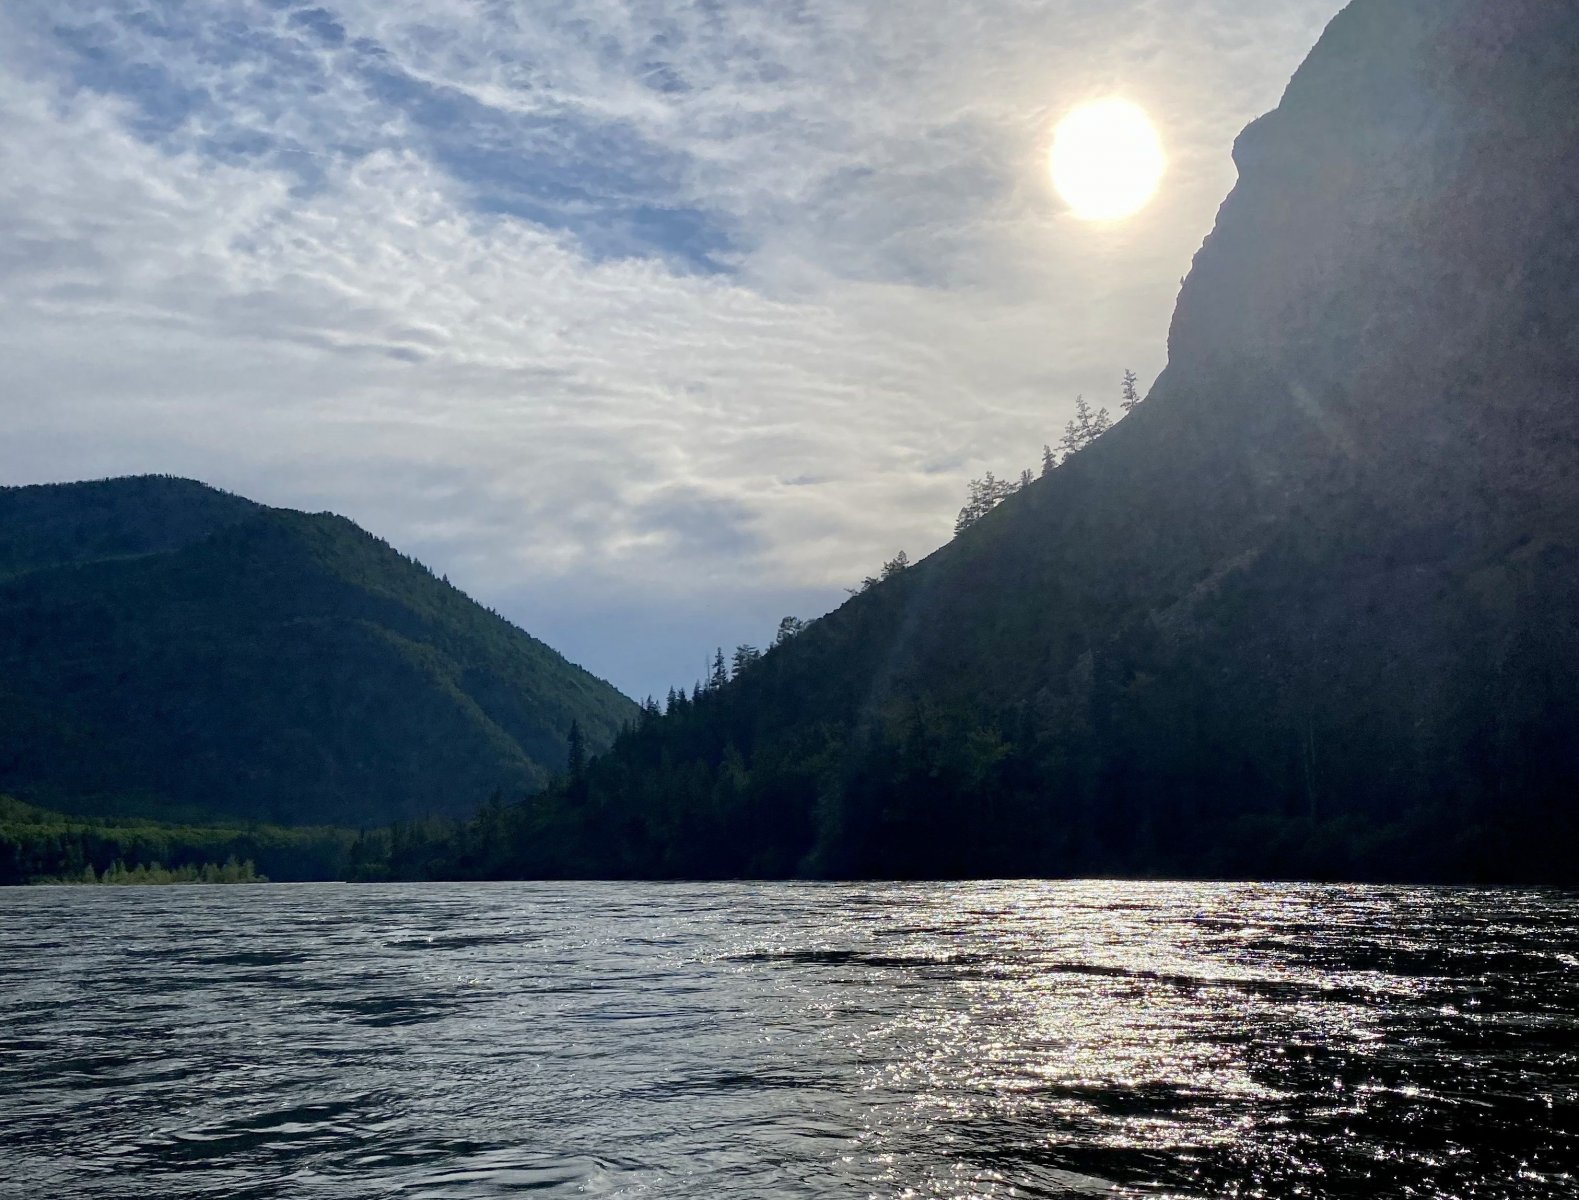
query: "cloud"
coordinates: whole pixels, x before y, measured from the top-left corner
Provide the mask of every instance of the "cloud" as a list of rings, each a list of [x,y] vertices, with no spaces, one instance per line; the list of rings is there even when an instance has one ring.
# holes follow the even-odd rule
[[[0,270],[0,479],[18,482],[147,470],[187,473],[273,503],[346,512],[631,691],[663,691],[665,653],[682,679],[703,642],[765,641],[778,614],[815,611],[901,546],[917,556],[946,538],[967,477],[1029,465],[1066,418],[1076,392],[1111,397],[1123,367],[1156,373],[1175,289],[1233,176],[1227,150],[1240,125],[1270,106],[1337,0],[1294,0],[1249,12],[1227,1],[792,5],[601,0],[509,6],[451,0],[215,1],[205,6],[102,0],[46,15],[37,5],[1,9]],[[1159,118],[1173,159],[1167,188],[1152,209],[1119,230],[1077,226],[1060,215],[1041,175],[1048,127],[1068,103],[1113,89],[1135,96]]]

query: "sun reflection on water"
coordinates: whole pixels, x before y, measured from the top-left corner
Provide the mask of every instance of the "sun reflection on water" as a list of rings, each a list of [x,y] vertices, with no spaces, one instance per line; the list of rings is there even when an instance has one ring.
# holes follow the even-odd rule
[[[82,894],[0,896],[0,1093],[9,1183],[28,1195],[118,1196],[129,1174],[170,1200],[228,1194],[354,1200],[392,1194],[477,1198],[528,1189],[550,1195],[761,1197],[1308,1197],[1312,1200],[1565,1200],[1579,1191],[1579,898],[1539,893],[1228,885],[990,884],[945,885],[513,885],[402,889],[263,889],[251,895],[151,895],[114,907]]]
[[[1372,900],[1334,888],[1273,895],[1260,888],[1002,885],[997,907],[956,910],[943,897],[931,909],[934,922],[905,928],[901,946],[884,939],[885,986],[910,995],[903,1006],[855,1034],[854,1056],[865,1068],[872,1144],[932,1149],[930,1159],[958,1154],[979,1166],[1014,1163],[1020,1180],[1043,1179],[1052,1194],[1075,1194],[1122,1178],[1136,1194],[1173,1194],[1182,1175],[1197,1195],[1317,1194],[1306,1183],[1333,1170],[1313,1149],[1313,1128],[1336,1140],[1321,1149],[1365,1178],[1448,1168],[1455,1156],[1400,1144],[1414,1118],[1399,1112],[1400,1127],[1370,1145],[1356,1125],[1373,1125],[1375,1108],[1456,1103],[1450,1095],[1408,1081],[1387,1082],[1407,1067],[1395,1035],[1401,1011],[1456,1019],[1459,1006],[1427,1003],[1444,985],[1439,976],[1398,969],[1400,959],[1442,952],[1438,940],[1391,933]],[[959,1179],[954,1171],[907,1183],[916,1195],[954,1195]],[[1153,1180],[1136,1166],[1156,1163]]]

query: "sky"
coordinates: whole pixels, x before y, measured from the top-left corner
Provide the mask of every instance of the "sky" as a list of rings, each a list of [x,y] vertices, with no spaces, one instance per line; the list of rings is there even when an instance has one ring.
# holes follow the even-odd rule
[[[782,615],[819,616],[900,549],[917,559],[947,540],[970,478],[1035,465],[1082,395],[1115,408],[1126,367],[1147,386],[1165,364],[1167,328],[1179,284],[1233,181],[1232,139],[1276,100],[1341,0],[321,0],[78,0],[0,5],[0,484],[22,484],[151,472],[186,475],[273,505],[344,513],[636,698],[697,679],[714,645],[766,644]],[[1149,111],[1169,159],[1155,201],[1123,223],[1079,221],[1050,187],[1046,160],[1055,122],[1075,104],[1115,95]]]

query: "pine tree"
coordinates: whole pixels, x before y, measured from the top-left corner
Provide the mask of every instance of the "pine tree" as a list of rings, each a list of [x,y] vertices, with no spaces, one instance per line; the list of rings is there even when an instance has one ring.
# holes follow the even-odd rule
[[[1064,453],[1064,460],[1087,447],[1111,427],[1111,419],[1105,408],[1094,410],[1082,395],[1077,397],[1075,417],[1066,424],[1065,432],[1060,441],[1060,447]]]
[[[1051,474],[1058,464],[1056,455],[1051,446],[1044,444],[1042,455],[1041,475],[1045,477]]]
[[[985,511],[982,506],[982,480],[971,480],[968,486],[967,502],[958,513],[954,529],[956,537],[977,520]]]
[[[862,579],[861,583],[857,587],[844,589],[850,595],[858,595],[867,591],[876,586],[880,581],[878,577],[869,575]]]
[[[805,620],[792,616],[786,616],[781,620],[773,643],[775,647],[783,644],[803,631],[806,625]]]
[[[737,677],[761,657],[761,651],[749,644],[740,644],[735,649],[732,660],[732,676]]]
[[[881,578],[886,580],[903,572],[910,566],[910,561],[906,552],[901,550],[894,558],[885,562],[882,569]]]
[[[709,691],[720,689],[728,683],[729,677],[725,658],[721,647],[717,647],[715,654],[707,685]]]
[[[1139,403],[1141,398],[1138,392],[1138,380],[1136,374],[1127,368],[1124,372],[1121,393],[1122,397],[1120,407],[1125,414],[1131,412]]]
[[[968,486],[968,497],[966,505],[961,509],[956,519],[955,530],[956,536],[1023,486],[1024,474],[1019,482],[999,479],[989,470],[981,479],[971,480]]]

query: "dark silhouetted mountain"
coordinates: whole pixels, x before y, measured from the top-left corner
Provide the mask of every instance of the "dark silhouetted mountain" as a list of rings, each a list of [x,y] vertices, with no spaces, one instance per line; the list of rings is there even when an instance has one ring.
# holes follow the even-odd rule
[[[1096,443],[1002,504],[928,559],[863,592],[716,690],[649,717],[574,784],[539,801],[485,868],[496,873],[975,875],[1110,872],[1383,878],[1579,879],[1579,5],[1565,0],[1358,0],[1334,20],[1274,111],[1247,128],[1234,149],[1241,176],[1182,289],[1171,333],[1169,365],[1143,404]]]
[[[538,787],[564,769],[571,722],[578,722],[590,745],[604,747],[635,707],[616,691],[343,518],[267,508],[186,480],[151,477],[0,490],[0,790],[71,812],[351,825],[474,810],[495,788],[511,793]]]

